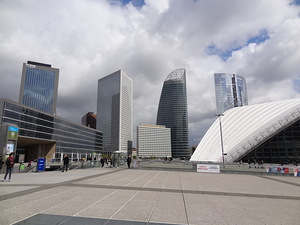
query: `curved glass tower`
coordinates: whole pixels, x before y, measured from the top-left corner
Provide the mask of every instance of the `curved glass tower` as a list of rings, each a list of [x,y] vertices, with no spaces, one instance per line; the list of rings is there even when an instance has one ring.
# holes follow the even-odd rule
[[[169,74],[165,81],[163,86],[158,109],[157,118],[157,125],[164,125],[168,128],[171,128],[171,137],[172,157],[177,158],[185,157],[189,157],[189,151],[188,128],[187,98],[186,91],[186,70],[182,68],[176,70]]]

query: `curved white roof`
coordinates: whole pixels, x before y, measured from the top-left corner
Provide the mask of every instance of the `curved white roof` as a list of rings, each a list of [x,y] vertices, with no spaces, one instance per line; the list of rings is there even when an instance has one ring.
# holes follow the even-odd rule
[[[288,100],[254,105],[233,108],[226,111],[221,117],[216,119],[215,121],[206,133],[200,142],[190,160],[193,161],[197,161],[222,162],[222,154],[220,130],[220,119],[221,119],[223,143],[224,151],[227,155],[224,156],[226,162],[233,162],[247,154],[262,142],[268,139],[278,132],[300,119],[300,98]]]

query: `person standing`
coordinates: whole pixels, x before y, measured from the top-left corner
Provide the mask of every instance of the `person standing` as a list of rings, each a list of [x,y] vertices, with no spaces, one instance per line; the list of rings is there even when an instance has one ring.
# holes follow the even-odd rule
[[[129,168],[130,170],[130,165],[132,160],[130,154],[127,159],[128,170]]]
[[[4,182],[7,181],[7,175],[9,175],[9,180],[8,180],[10,183],[11,179],[11,175],[14,165],[14,153],[10,153],[9,157],[7,158],[5,162],[6,164],[6,172],[4,178]]]
[[[64,172],[65,169],[67,173],[69,164],[69,159],[67,155],[68,154],[65,154],[63,160],[63,168],[62,172]]]
[[[101,162],[101,167],[104,167],[105,159],[104,157],[101,157],[100,164]]]

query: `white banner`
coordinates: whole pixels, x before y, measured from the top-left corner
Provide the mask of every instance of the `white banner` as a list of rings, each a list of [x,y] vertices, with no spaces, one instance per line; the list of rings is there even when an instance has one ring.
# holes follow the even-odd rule
[[[216,173],[220,173],[220,166],[218,165],[211,165],[197,164],[197,172],[203,172]]]

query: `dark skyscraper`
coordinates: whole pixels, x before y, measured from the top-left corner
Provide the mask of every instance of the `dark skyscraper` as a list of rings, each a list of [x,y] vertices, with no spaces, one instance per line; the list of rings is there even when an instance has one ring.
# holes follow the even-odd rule
[[[185,157],[189,157],[189,151],[188,128],[187,98],[186,91],[186,70],[181,68],[176,70],[169,74],[165,81],[162,89],[157,116],[157,125],[164,125],[168,128],[171,128],[171,137],[172,157],[177,158]]]
[[[96,114],[93,113],[93,112],[89,112],[83,116],[81,122],[82,125],[90,127],[96,129]]]
[[[59,69],[53,68],[49,64],[45,64],[36,62],[28,61],[27,64],[23,64],[22,78],[19,99],[19,103],[23,104],[30,107],[40,110],[47,113],[54,114],[56,113],[57,97],[58,87]]]

